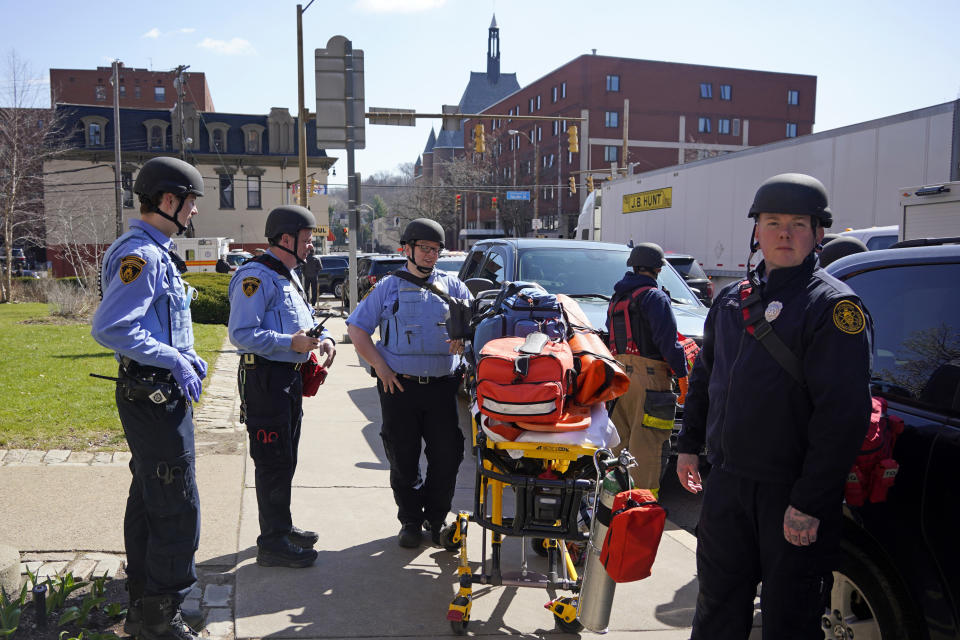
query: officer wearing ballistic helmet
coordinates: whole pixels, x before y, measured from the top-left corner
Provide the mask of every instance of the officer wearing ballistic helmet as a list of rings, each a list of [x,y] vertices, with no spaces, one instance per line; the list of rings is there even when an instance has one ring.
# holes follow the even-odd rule
[[[458,370],[463,341],[449,339],[443,322],[449,313],[447,303],[434,293],[395,275],[380,280],[347,319],[348,333],[359,354],[372,366],[376,374],[382,415],[381,439],[391,468],[390,481],[402,526],[398,538],[400,546],[411,548],[420,546],[422,526],[430,531],[433,542],[439,545],[442,526],[450,509],[460,462],[463,458],[464,439],[459,427],[456,396],[461,377]],[[444,230],[436,221],[423,218],[408,222],[401,239],[407,260],[405,267],[410,274],[445,291],[450,297],[470,300],[472,296],[460,279],[434,267],[444,243]],[[425,479],[420,470],[421,438],[425,444],[427,466]],[[380,340],[375,346],[370,335],[379,327]]]
[[[290,509],[292,482],[296,468],[302,416],[302,380],[300,368],[310,357],[310,351],[317,349],[326,356],[323,366],[330,367],[336,354],[334,340],[326,330],[315,334],[316,323],[298,277],[292,272],[313,251],[312,236],[316,223],[313,213],[301,206],[285,205],[272,210],[266,219],[265,234],[270,246],[268,251],[244,263],[234,274],[229,287],[230,306],[229,337],[240,353],[238,384],[241,401],[241,420],[245,422],[249,436],[250,453],[255,465],[255,479],[260,529],[257,541],[257,563],[263,566],[308,567],[314,563],[318,554],[313,548],[319,538],[318,534],[294,526]]]
[[[140,219],[131,221],[129,230],[114,242],[104,255],[100,276],[101,302],[92,320],[92,336],[100,344],[114,351],[119,364],[115,401],[131,455],[130,467],[132,478],[124,519],[124,540],[127,559],[127,587],[130,599],[124,631],[146,640],[193,640],[200,637],[184,620],[198,628],[203,621],[199,611],[181,610],[181,602],[196,580],[194,556],[199,540],[200,513],[195,470],[194,428],[192,402],[198,401],[208,366],[195,352],[190,305],[197,292],[180,277],[186,266],[171,250],[171,236],[182,233],[197,213],[196,198],[204,194],[203,178],[195,167],[177,158],[159,157],[146,161],[139,172],[133,188],[140,198]]]
[[[626,264],[631,268],[616,285],[608,310],[607,327],[610,351],[629,373],[631,383],[626,394],[617,399],[611,417],[621,438],[618,451],[626,447],[636,459],[638,465],[629,469],[635,487],[651,489],[657,495],[660,485],[662,447],[672,432],[676,398],[672,392],[672,377],[677,376],[681,382],[681,389],[686,389],[687,367],[683,348],[677,340],[677,327],[669,296],[658,287],[657,279],[664,261],[664,252],[657,244],[642,242],[633,247]]]
[[[839,236],[821,249],[820,253],[819,262],[821,267],[825,268],[833,262],[841,258],[868,250],[867,246],[859,239],[851,236]]]
[[[692,638],[747,638],[751,630],[757,584],[762,582],[761,598],[764,639],[823,638],[821,620],[832,586],[832,570],[838,566],[843,486],[867,429],[871,405],[869,374],[871,322],[862,303],[851,289],[819,268],[815,248],[833,222],[824,186],[812,176],[790,173],[771,177],[759,187],[748,215],[754,219],[747,279],[724,288],[707,315],[702,349],[691,373],[676,470],[682,486],[695,494],[701,487],[697,454],[705,443],[712,468],[705,491],[698,528],[697,559],[699,586]],[[749,266],[757,247],[764,257],[754,271]]]

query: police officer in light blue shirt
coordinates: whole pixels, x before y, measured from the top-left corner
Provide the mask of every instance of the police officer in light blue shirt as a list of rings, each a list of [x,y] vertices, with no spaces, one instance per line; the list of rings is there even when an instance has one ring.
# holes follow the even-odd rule
[[[421,526],[430,531],[434,543],[440,544],[445,518],[450,509],[460,462],[463,458],[464,439],[459,427],[456,396],[461,377],[458,370],[463,348],[462,341],[448,339],[444,321],[449,313],[447,304],[435,293],[393,275],[378,282],[347,319],[348,333],[357,351],[376,371],[383,423],[381,436],[391,469],[390,480],[401,524],[398,542],[403,547],[417,547],[421,540]],[[406,271],[438,287],[454,298],[472,299],[470,292],[458,278],[434,268],[443,246],[444,232],[438,222],[427,219],[416,219],[407,224],[401,240],[407,258]],[[420,469],[421,439],[425,444],[427,463],[426,477],[422,478]],[[380,339],[375,346],[370,335],[379,327]]]
[[[287,205],[273,209],[266,218],[265,233],[271,249],[240,266],[231,280],[229,291],[230,299],[229,337],[241,354],[238,383],[241,400],[241,420],[247,425],[251,456],[254,460],[260,531],[257,541],[257,563],[263,566],[308,567],[314,563],[318,554],[313,548],[319,537],[315,532],[303,530],[293,525],[290,507],[292,481],[296,468],[302,416],[302,365],[309,360],[311,351],[317,349],[326,356],[323,366],[330,367],[336,354],[334,340],[326,330],[317,331],[311,308],[305,299],[301,281],[292,271],[313,251],[312,236],[316,223],[313,214],[303,206]]]
[[[171,252],[171,235],[183,232],[196,212],[195,199],[203,194],[203,179],[196,168],[178,159],[163,157],[148,160],[139,171],[133,190],[139,195],[141,219],[130,222],[130,230],[113,243],[103,258],[101,277],[102,301],[93,318],[91,335],[102,345],[114,351],[120,364],[116,392],[117,409],[131,453],[132,480],[124,519],[124,536],[127,559],[127,584],[130,600],[124,630],[145,640],[194,640],[200,637],[184,620],[198,628],[202,621],[199,611],[182,611],[179,604],[196,580],[194,556],[199,540],[200,511],[195,475],[195,456],[192,402],[199,399],[208,365],[194,351],[190,303],[196,292],[181,279],[182,261]]]

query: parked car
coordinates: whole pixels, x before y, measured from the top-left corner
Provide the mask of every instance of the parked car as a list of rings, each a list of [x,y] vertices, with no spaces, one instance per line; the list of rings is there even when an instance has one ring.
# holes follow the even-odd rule
[[[13,269],[14,274],[18,274],[27,268],[27,261],[23,249],[15,246],[11,251],[12,271]],[[0,269],[6,270],[7,266],[7,262],[6,247],[0,247]]]
[[[230,271],[233,272],[247,260],[253,257],[251,253],[241,250],[231,250],[224,256],[226,261],[230,267]]]
[[[503,281],[525,280],[539,282],[548,292],[566,294],[575,297],[595,329],[604,330],[608,304],[616,282],[620,280],[628,269],[626,262],[631,250],[627,245],[590,241],[563,239],[501,238],[478,241],[469,252],[459,275],[466,282],[473,278],[482,278],[489,282],[489,288],[498,288]],[[701,342],[707,309],[670,264],[665,262],[658,279],[658,284],[669,292],[680,333]]]
[[[317,255],[321,263],[321,269],[318,275],[318,291],[321,293],[332,293],[336,298],[343,298],[343,289],[348,266],[348,258],[344,256]]]
[[[466,252],[450,252],[444,251],[438,260],[435,266],[455,276],[459,273],[462,266],[465,261],[467,254]]]
[[[872,393],[887,400],[890,413],[902,417],[906,428],[897,441],[893,454],[900,467],[886,502],[844,508],[843,565],[836,575],[829,608],[840,615],[825,618],[826,638],[854,637],[845,630],[855,631],[856,638],[920,638],[934,640],[960,637],[960,554],[957,550],[960,510],[955,471],[960,461],[960,303],[956,284],[960,279],[960,245],[949,245],[875,250],[840,258],[826,269],[852,287],[862,299],[874,322]]]
[[[848,229],[838,234],[841,236],[848,236],[856,238],[862,241],[866,245],[868,250],[886,249],[898,241],[899,229],[899,225],[890,225],[888,226],[883,226],[860,229]]]
[[[692,255],[671,253],[666,253],[665,258],[683,278],[689,287],[695,291],[700,299],[706,306],[710,306],[714,293],[714,287],[712,282],[696,259]]]
[[[357,258],[358,270],[358,296],[361,301],[373,285],[381,278],[391,272],[403,268],[406,262],[404,256],[390,255],[369,255]],[[341,298],[345,310],[349,308],[349,287],[343,285]]]

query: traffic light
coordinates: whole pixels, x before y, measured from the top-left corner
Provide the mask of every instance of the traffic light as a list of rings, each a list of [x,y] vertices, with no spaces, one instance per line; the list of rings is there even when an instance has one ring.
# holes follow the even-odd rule
[[[349,227],[345,226],[343,229],[344,236],[348,238],[349,236]]]
[[[455,195],[455,213],[459,215],[462,213],[462,197],[459,193]]]
[[[493,210],[497,210],[498,200],[497,196],[492,196],[491,201],[491,207]]]
[[[485,153],[485,133],[483,124],[477,124],[474,128],[474,148],[477,153]]]
[[[574,153],[579,152],[578,131],[577,126],[572,125],[567,129],[568,137],[568,148],[569,152]]]
[[[587,192],[589,193],[593,191],[594,189],[594,180],[592,174],[591,176],[587,176],[586,181]]]
[[[574,176],[570,176],[568,182],[569,180],[569,190],[570,194],[575,194],[576,192],[576,180]]]

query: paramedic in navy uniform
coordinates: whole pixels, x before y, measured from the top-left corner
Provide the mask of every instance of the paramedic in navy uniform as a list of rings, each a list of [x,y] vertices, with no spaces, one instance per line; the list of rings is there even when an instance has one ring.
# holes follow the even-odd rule
[[[398,542],[403,547],[417,547],[421,540],[421,525],[430,531],[433,542],[439,544],[441,527],[451,506],[459,466],[463,458],[464,438],[459,427],[456,396],[461,377],[457,371],[463,347],[462,341],[448,339],[444,321],[448,313],[447,304],[436,294],[395,276],[381,279],[347,319],[348,333],[357,351],[376,371],[382,416],[381,436],[391,469],[390,480],[401,524]],[[421,218],[407,223],[401,240],[407,259],[406,270],[447,292],[453,298],[471,299],[472,295],[458,278],[433,268],[443,247],[444,231],[437,221]],[[420,468],[421,438],[424,442],[427,462],[426,477],[422,478]],[[381,340],[374,346],[370,335],[379,327]]]
[[[255,480],[260,529],[257,541],[257,563],[263,566],[308,567],[314,563],[318,554],[313,548],[319,535],[293,526],[290,506],[292,482],[296,468],[302,417],[302,382],[300,368],[315,348],[327,356],[322,365],[330,367],[336,354],[334,339],[324,329],[317,338],[306,334],[316,325],[298,278],[292,271],[313,251],[312,236],[316,223],[313,213],[301,206],[285,205],[272,210],[266,219],[265,234],[270,246],[268,251],[244,263],[234,274],[229,287],[230,307],[229,338],[241,354],[238,377],[242,417],[249,433],[250,453],[255,465]]]
[[[703,347],[691,372],[676,470],[682,486],[695,494],[700,488],[698,454],[705,442],[711,467],[698,525],[697,561],[699,588],[692,633],[692,639],[746,639],[751,632],[757,583],[762,582],[761,600],[764,640],[823,639],[821,620],[832,586],[832,570],[838,566],[844,484],[867,430],[871,405],[869,385],[871,324],[860,300],[849,287],[820,269],[815,249],[832,220],[824,185],[804,174],[780,174],[760,185],[748,215],[755,220],[751,240],[751,254],[759,245],[764,259],[749,275],[751,292],[760,291],[760,301],[753,303],[739,282],[726,287],[716,299],[706,319]],[[782,343],[783,350],[760,341],[745,329],[745,312],[759,335],[764,325],[752,323],[762,317]],[[793,376],[784,364],[797,368]]]
[[[200,637],[183,620],[199,627],[202,622],[199,611],[181,611],[180,604],[196,579],[194,556],[199,540],[200,514],[195,472],[195,453],[192,403],[199,399],[207,366],[194,349],[190,303],[195,291],[182,280],[178,266],[186,266],[171,253],[171,235],[183,232],[197,213],[195,199],[203,194],[203,180],[197,168],[179,159],[160,157],[146,161],[140,170],[133,188],[140,198],[140,219],[130,221],[130,230],[115,241],[103,256],[101,279],[102,300],[92,321],[92,336],[100,344],[114,351],[120,364],[116,394],[117,409],[131,453],[132,478],[124,519],[124,540],[127,559],[127,587],[130,599],[124,630],[145,640],[193,640]],[[165,383],[171,395],[147,396]],[[137,380],[149,382],[150,392],[142,392],[149,384],[132,385]]]

